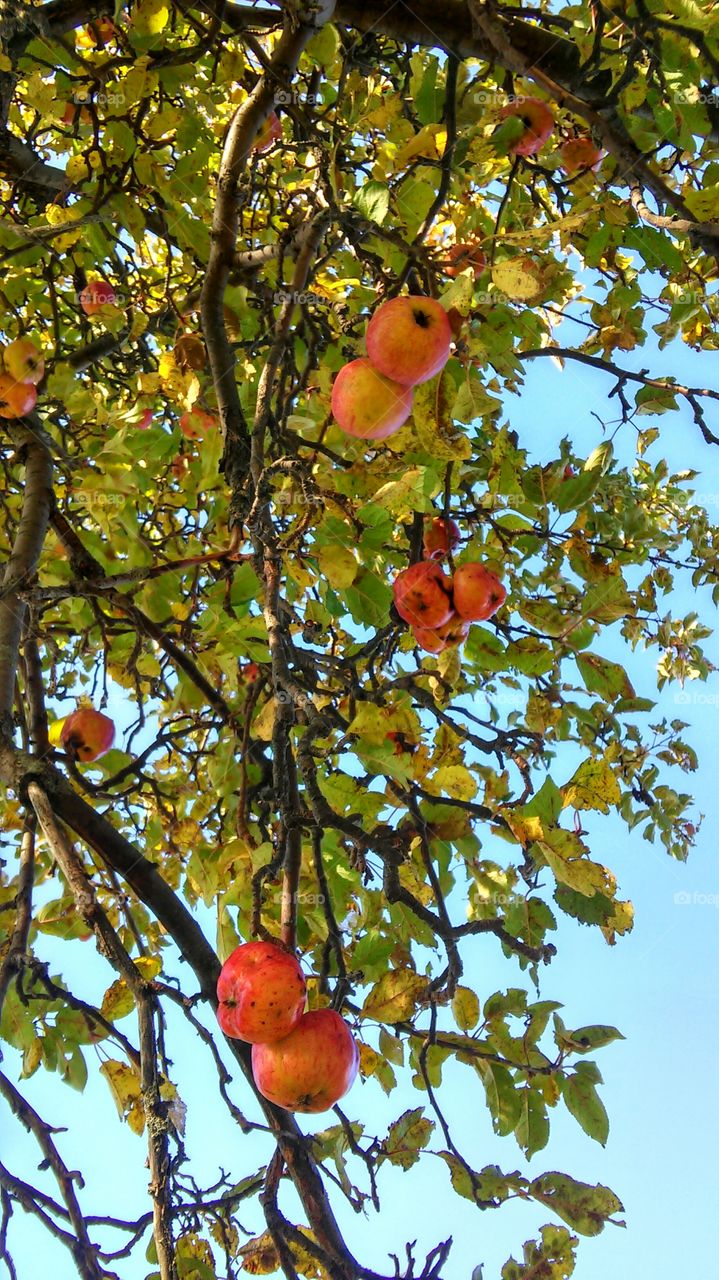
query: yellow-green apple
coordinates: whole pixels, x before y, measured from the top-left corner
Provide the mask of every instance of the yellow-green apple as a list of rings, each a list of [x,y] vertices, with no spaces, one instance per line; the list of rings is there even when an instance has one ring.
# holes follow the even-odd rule
[[[492,616],[503,603],[508,593],[496,575],[479,563],[465,563],[455,570],[452,581],[452,594],[455,611],[460,618],[467,621],[476,621],[485,620]]]
[[[198,408],[194,408],[180,415],[179,426],[182,433],[186,438],[193,440],[201,439],[217,426],[218,420],[215,415]]]
[[[449,356],[452,333],[446,310],[434,299],[422,296],[408,295],[391,299],[380,306],[369,321],[366,336],[367,354],[372,365],[383,375],[402,385],[410,387],[426,381],[439,373],[446,363]]]
[[[91,316],[98,312],[102,306],[116,304],[116,295],[112,286],[101,280],[96,280],[87,284],[79,296],[80,306],[87,316]]]
[[[337,424],[346,434],[365,439],[380,440],[392,435],[404,424],[412,409],[413,393],[411,388],[400,384],[379,372],[368,359],[363,357],[350,362],[339,371],[333,383],[331,402],[332,411]]]
[[[114,742],[115,734],[114,721],[92,707],[81,707],[65,719],[61,730],[60,739],[67,752],[73,757],[85,762],[91,762],[97,760],[111,748]]]
[[[451,278],[455,278],[461,272],[471,267],[476,278],[482,274],[487,264],[486,256],[477,242],[460,242],[454,244],[448,251],[447,258],[443,266],[444,273]]]
[[[515,116],[525,126],[519,137],[508,145],[507,150],[512,154],[527,157],[537,154],[552,132],[555,123],[553,113],[547,105],[539,99],[519,97],[504,106],[500,112],[500,117],[503,121]]]
[[[31,412],[37,402],[37,393],[34,385],[16,381],[9,374],[0,374],[0,418],[9,419],[20,418]]]
[[[439,653],[450,647],[454,647],[463,644],[469,634],[470,624],[454,615],[449,621],[442,626],[435,629],[414,627],[412,629],[415,640],[420,647],[432,653]]]
[[[425,558],[441,560],[458,546],[461,540],[461,530],[454,520],[441,517],[434,517],[424,533],[423,548]]]
[[[272,1043],[254,1044],[252,1050],[252,1067],[255,1083],[260,1093],[270,1101],[287,1110],[308,1113],[322,1112],[330,1108],[349,1091],[356,1078],[359,1064],[358,1047],[346,1023],[336,1011],[326,1008],[311,1011],[303,1015],[294,1029],[282,1040]]]
[[[602,151],[594,143],[590,137],[586,135],[568,138],[561,145],[559,154],[561,168],[567,173],[571,175],[583,170],[594,170],[599,167],[602,157]]]
[[[225,1035],[253,1044],[274,1042],[288,1036],[303,1015],[306,998],[306,984],[299,962],[293,954],[274,942],[255,941],[239,945],[224,963],[217,983],[218,1021]]]
[[[16,339],[8,345],[2,353],[3,361],[6,373],[17,382],[37,385],[42,379],[44,372],[44,360],[42,354],[30,339]]]
[[[259,153],[267,151],[282,135],[282,126],[279,118],[274,110],[268,116],[254,142],[253,146],[253,150]]]
[[[415,627],[434,629],[445,624],[453,615],[451,595],[451,580],[447,578],[439,564],[433,560],[422,560],[399,573],[393,584],[393,595],[395,607],[400,617]]]

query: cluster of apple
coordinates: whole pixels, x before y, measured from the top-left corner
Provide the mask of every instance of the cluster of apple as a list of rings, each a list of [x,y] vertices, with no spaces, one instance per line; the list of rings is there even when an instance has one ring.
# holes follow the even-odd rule
[[[115,737],[115,726],[113,720],[92,707],[79,707],[65,719],[60,730],[60,740],[64,748],[74,758],[87,763],[97,760],[112,747]]]
[[[356,358],[340,370],[333,383],[331,404],[335,421],[345,433],[360,438],[376,440],[384,439],[398,431],[410,414],[413,401],[413,388],[437,375],[445,365],[449,356],[452,332],[448,315],[440,303],[429,297],[406,295],[388,300],[379,307],[370,320],[366,335],[367,357]]]
[[[217,984],[218,1022],[227,1036],[250,1043],[253,1077],[258,1090],[267,1100],[287,1110],[311,1113],[326,1111],[348,1092],[358,1074],[359,1052],[348,1026],[336,1011],[326,1008],[305,1012],[306,988],[304,976],[296,957],[276,943],[256,941],[239,945],[223,965]]]
[[[44,374],[44,361],[40,351],[31,339],[20,338],[5,346],[0,345],[0,418],[9,419],[21,418],[32,411],[37,401],[37,387]]]
[[[461,534],[456,522],[436,516],[425,534],[423,547],[425,558],[399,573],[393,585],[394,606],[401,618],[410,624],[416,643],[428,652],[437,654],[448,648],[464,643],[469,633],[471,622],[488,620],[506,600],[506,590],[495,574],[479,563],[473,562],[461,564],[449,578],[438,562],[459,544]]]
[[[505,122],[495,134],[495,138],[504,139],[508,154],[529,157],[538,154],[553,132],[555,124],[553,113],[547,104],[540,99],[518,97],[503,106],[500,112],[500,119]],[[595,170],[601,161],[602,152],[588,135],[578,135],[564,138],[559,148],[560,166],[570,177],[582,171]],[[516,130],[515,137],[512,125]]]

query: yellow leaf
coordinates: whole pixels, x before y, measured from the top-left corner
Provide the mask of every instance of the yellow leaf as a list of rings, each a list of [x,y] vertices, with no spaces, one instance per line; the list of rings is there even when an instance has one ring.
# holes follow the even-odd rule
[[[48,740],[51,746],[56,747],[60,744],[62,729],[65,722],[65,718],[54,722],[49,726],[48,735]]]
[[[554,874],[557,880],[589,898],[596,893],[601,893],[608,897],[613,897],[616,889],[616,880],[606,867],[592,861],[585,856],[586,848],[575,833],[556,828],[546,834],[544,839],[537,841],[534,847],[541,852]]]
[[[262,708],[253,721],[253,735],[261,741],[269,742],[272,738],[275,716],[275,705],[273,699],[269,699]]]
[[[423,157],[434,160],[442,157],[446,146],[447,136],[446,128],[438,124],[430,124],[425,126],[397,152],[394,162],[396,169],[406,167],[412,159]]]
[[[610,808],[619,804],[621,797],[619,785],[610,765],[604,759],[594,760],[589,759],[583,762],[563,789],[564,807],[573,807],[579,810],[595,810],[607,814]]]
[[[476,994],[471,989],[458,985],[452,1000],[452,1011],[456,1022],[461,1031],[471,1030],[479,1021],[480,1013],[480,1003]]]
[[[357,574],[359,565],[352,550],[348,547],[344,547],[334,544],[321,546],[315,550],[320,572],[335,590],[341,590],[351,585]]]
[[[530,300],[538,297],[542,293],[543,285],[541,268],[531,259],[519,257],[505,260],[495,265],[492,270],[492,280],[506,296],[518,300]]]
[[[361,1013],[365,1017],[392,1024],[407,1020],[415,1012],[420,994],[426,990],[427,981],[411,969],[403,968],[388,971],[372,989],[365,1000]]]
[[[428,788],[434,794],[443,794],[459,800],[470,801],[477,793],[477,783],[468,769],[463,765],[448,765],[439,769],[427,783]]]
[[[505,820],[515,838],[524,846],[536,840],[540,840],[544,835],[544,829],[540,818],[536,816],[523,818],[510,809],[501,809],[501,815]]]
[[[100,1071],[107,1081],[116,1104],[120,1117],[129,1119],[129,1113],[138,1106],[141,1092],[139,1074],[132,1068],[126,1064],[115,1060],[108,1060],[100,1065]],[[133,1131],[138,1132],[137,1128],[133,1125]]]
[[[140,35],[155,35],[162,31],[166,26],[169,20],[169,9],[164,0],[142,0],[131,9],[130,20],[136,33]]]

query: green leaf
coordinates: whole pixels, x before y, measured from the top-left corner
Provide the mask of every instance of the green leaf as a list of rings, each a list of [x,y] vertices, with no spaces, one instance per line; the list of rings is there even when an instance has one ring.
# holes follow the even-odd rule
[[[554,1212],[572,1228],[587,1236],[595,1236],[601,1232],[608,1221],[613,1219],[614,1215],[623,1211],[622,1203],[610,1189],[601,1185],[592,1186],[575,1180],[558,1172],[549,1172],[534,1180],[529,1186],[530,1194]],[[623,1221],[615,1224],[624,1226]]]
[[[355,207],[369,220],[379,225],[383,225],[389,211],[389,189],[385,183],[373,180],[369,180],[356,190],[353,200]]]
[[[528,1086],[518,1092],[520,1105],[519,1116],[514,1132],[518,1142],[525,1152],[528,1159],[534,1154],[545,1147],[549,1138],[549,1124],[544,1097],[537,1089]]]
[[[388,1134],[382,1145],[383,1152],[392,1164],[400,1166],[404,1170],[409,1169],[418,1161],[420,1150],[427,1146],[435,1127],[435,1123],[424,1117],[422,1107],[407,1111],[395,1122],[390,1126]]]
[[[582,1073],[578,1071],[565,1079],[562,1092],[566,1106],[588,1136],[605,1146],[608,1137],[609,1123],[607,1113],[593,1082]]]
[[[635,691],[624,669],[621,665],[591,653],[583,653],[576,656],[576,662],[588,691],[597,693],[611,702],[618,697],[631,698],[635,697]]]

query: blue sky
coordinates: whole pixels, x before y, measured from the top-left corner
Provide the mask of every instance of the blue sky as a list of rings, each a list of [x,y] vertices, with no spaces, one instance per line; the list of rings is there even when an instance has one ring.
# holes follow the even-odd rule
[[[719,753],[719,679],[656,693],[655,654],[602,642],[601,652],[625,663],[638,694],[657,698],[658,712],[689,721],[688,740],[699,750],[699,773],[678,779],[681,790],[692,790],[705,820],[689,863],[678,865],[616,819],[597,817],[590,823],[592,853],[616,872],[622,896],[635,902],[635,930],[610,949],[598,932],[560,919],[557,957],[541,974],[541,995],[564,1002],[563,1019],[570,1028],[593,1022],[613,1023],[627,1037],[595,1055],[605,1081],[601,1091],[611,1123],[606,1151],[586,1137],[562,1105],[552,1111],[550,1144],[527,1164],[512,1138],[497,1139],[492,1132],[480,1082],[467,1066],[446,1067],[442,1103],[462,1152],[475,1169],[491,1162],[535,1176],[552,1168],[613,1187],[626,1205],[627,1230],[609,1227],[598,1239],[582,1241],[577,1275],[583,1280],[605,1280],[608,1270],[620,1280],[647,1273],[655,1280],[674,1280],[677,1275],[708,1274],[709,1224],[715,1214],[716,1093],[719,884],[713,840],[719,817],[714,765]],[[418,1257],[451,1233],[456,1243],[446,1275],[468,1280],[476,1264],[484,1263],[484,1280],[494,1280],[503,1262],[551,1216],[539,1206],[518,1202],[484,1215],[452,1194],[443,1162],[428,1157],[405,1175],[388,1168],[380,1174],[383,1215],[358,1218],[336,1201],[351,1246],[366,1264],[390,1272],[387,1254],[416,1238]],[[109,1202],[120,1217],[146,1210],[145,1143],[117,1121],[109,1090],[92,1068],[86,1094],[78,1095],[39,1072],[24,1087],[46,1119],[69,1130],[56,1139],[71,1167],[94,1166],[81,1202],[88,1212],[101,1212]],[[605,398],[612,384],[607,375],[570,363],[562,374],[546,359],[530,365],[522,397],[507,397],[507,415],[536,462],[556,457],[558,441],[566,433],[582,456],[603,439],[592,407],[604,418],[617,412]],[[240,1178],[267,1160],[270,1148],[262,1137],[243,1138],[217,1102],[209,1057],[200,1071],[191,1034],[174,1018],[171,1033],[175,1080],[188,1106],[187,1145],[198,1179],[212,1180],[220,1166]],[[688,410],[643,422],[662,428],[649,458],[665,457],[672,469],[694,468],[702,474],[694,483],[715,521],[719,512],[719,471],[716,457],[702,440]],[[62,944],[43,936],[37,950],[89,999],[100,999],[111,978],[89,943]],[[21,1280],[51,1268],[54,1280],[74,1280],[76,1272],[66,1252],[28,1220],[11,1231]],[[422,1096],[403,1086],[386,1099],[374,1081],[356,1085],[342,1108],[379,1136],[404,1108],[421,1104]],[[482,996],[525,980],[517,964],[504,958],[493,938],[467,940],[466,980]],[[707,362],[677,343],[660,353],[652,341],[636,353],[618,353],[619,363],[706,385]],[[38,1155],[15,1121],[4,1117],[0,1156],[9,1168],[33,1180]],[[712,603],[686,583],[672,597],[672,610],[680,616],[695,608],[712,624]],[[621,461],[633,456],[634,434],[626,427],[614,441]],[[232,1095],[251,1118],[258,1118],[249,1093],[238,1080]],[[123,726],[132,718],[132,710],[115,698],[109,710]],[[263,1229],[257,1211],[239,1215],[249,1230]],[[119,1275],[134,1280],[142,1271],[125,1261]],[[333,1121],[331,1113],[305,1124],[317,1131]],[[10,1049],[4,1067],[12,1073],[16,1056]],[[292,1218],[290,1192],[284,1203]]]

